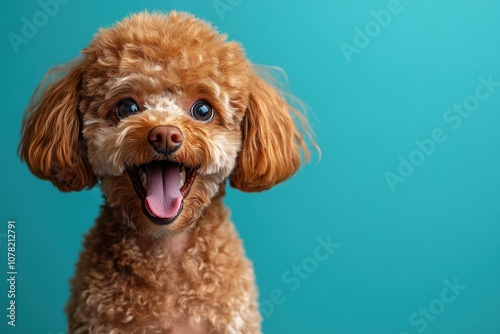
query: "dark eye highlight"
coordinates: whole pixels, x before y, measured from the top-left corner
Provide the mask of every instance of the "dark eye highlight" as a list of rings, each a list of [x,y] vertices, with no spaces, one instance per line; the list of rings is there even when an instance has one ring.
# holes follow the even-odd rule
[[[199,100],[193,104],[190,110],[190,115],[197,120],[204,122],[210,122],[213,118],[215,114],[213,108],[207,101],[203,100]]]
[[[116,114],[119,119],[123,119],[127,117],[137,113],[141,111],[137,102],[130,98],[126,98],[119,101],[116,106]]]

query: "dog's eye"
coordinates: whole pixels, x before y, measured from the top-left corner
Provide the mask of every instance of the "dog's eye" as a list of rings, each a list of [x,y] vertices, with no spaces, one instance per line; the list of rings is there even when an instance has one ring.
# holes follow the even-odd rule
[[[116,106],[116,113],[118,117],[118,118],[123,119],[129,116],[137,113],[141,111],[137,103],[132,99],[128,98],[120,100]]]
[[[192,117],[196,119],[204,122],[208,122],[212,120],[214,116],[214,111],[211,105],[207,102],[203,100],[199,100],[193,104],[190,110],[190,113]]]

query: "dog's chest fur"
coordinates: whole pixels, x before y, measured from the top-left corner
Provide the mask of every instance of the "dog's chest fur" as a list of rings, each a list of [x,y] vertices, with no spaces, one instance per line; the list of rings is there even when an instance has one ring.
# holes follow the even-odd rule
[[[96,225],[88,235],[77,268],[77,272],[72,282],[72,296],[67,308],[71,333],[178,333],[259,333],[260,316],[257,309],[256,294],[253,283],[254,278],[251,264],[246,259],[240,242],[220,200],[208,207],[205,215],[192,230],[184,232],[176,237],[152,241],[141,238],[118,218],[120,214],[109,208],[105,207]]]

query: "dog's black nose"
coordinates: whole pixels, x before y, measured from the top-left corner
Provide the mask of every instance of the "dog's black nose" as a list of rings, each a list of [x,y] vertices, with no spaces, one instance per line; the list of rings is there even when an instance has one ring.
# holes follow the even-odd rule
[[[169,155],[179,149],[183,141],[183,135],[179,128],[173,126],[161,125],[155,127],[150,131],[148,136],[148,140],[150,144],[154,150],[165,155]]]

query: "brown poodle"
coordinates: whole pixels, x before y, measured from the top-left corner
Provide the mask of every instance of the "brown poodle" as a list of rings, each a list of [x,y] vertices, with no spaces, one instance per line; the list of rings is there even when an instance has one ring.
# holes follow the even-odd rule
[[[285,101],[282,94],[259,76],[238,43],[228,41],[208,24],[186,14],[172,12],[168,15],[140,13],[98,33],[79,59],[68,66],[63,77],[35,93],[24,120],[20,152],[32,172],[40,178],[49,180],[62,191],[78,191],[100,183],[105,199],[100,216],[86,238],[72,285],[72,294],[66,309],[70,333],[259,333],[261,323],[253,270],[222,201],[227,178],[233,187],[245,191],[260,191],[268,189],[295,173],[303,157],[309,157],[302,130],[308,133],[303,117]],[[301,131],[294,124],[294,118],[302,122]]]

